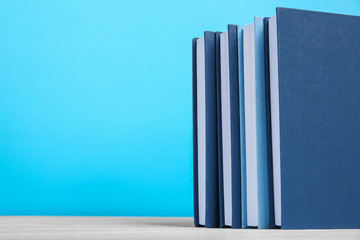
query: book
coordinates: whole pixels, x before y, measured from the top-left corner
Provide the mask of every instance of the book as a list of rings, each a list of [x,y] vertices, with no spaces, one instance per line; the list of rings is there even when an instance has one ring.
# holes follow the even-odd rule
[[[222,147],[223,155],[222,159],[223,167],[224,213],[224,225],[234,228],[241,228],[241,177],[240,154],[240,149],[239,94],[238,60],[237,35],[237,25],[228,25],[228,30],[220,35],[221,84],[221,105],[222,127]]]
[[[273,189],[271,189],[273,179],[269,177],[271,159],[269,153],[269,148],[271,145],[271,140],[268,136],[269,116],[269,99],[267,97],[269,93],[267,87],[265,71],[265,38],[265,32],[264,17],[255,17],[254,22],[254,36],[255,66],[255,102],[256,136],[256,144],[257,176],[258,206],[258,228],[263,229],[271,228],[273,225],[272,218],[273,220],[273,212],[271,206],[273,202],[271,198]]]
[[[273,167],[274,181],[275,223],[284,229],[345,228],[360,228],[360,140],[360,66],[360,17],[283,8],[277,8],[276,15],[269,20],[270,82]]]
[[[267,39],[265,36],[265,27],[264,23],[268,22],[261,17],[255,17],[254,22],[244,28],[244,38],[243,42],[244,54],[244,96],[245,142],[246,150],[244,163],[246,170],[244,173],[246,176],[246,191],[243,191],[246,201],[246,214],[243,226],[248,227],[269,228],[273,227],[274,217],[273,207],[272,170],[272,161],[269,148],[271,148],[270,123],[270,109],[269,86],[269,81],[266,75],[267,62],[265,60],[265,42]]]
[[[197,195],[194,195],[194,205],[198,204],[193,208],[199,210],[194,214],[198,216],[194,220],[195,226],[203,226],[211,228],[215,227],[219,227],[219,197],[218,174],[217,123],[217,93],[216,88],[215,33],[206,31],[203,37],[196,40],[196,46],[192,47],[197,56],[192,59],[196,61],[196,66],[193,66],[196,76],[193,75],[194,88],[193,93],[194,105],[196,105],[196,114],[194,111],[194,125],[196,123],[196,146],[194,143],[194,150],[197,154],[194,159],[197,171],[194,171],[194,189],[197,188]]]
[[[232,228],[242,228],[241,213],[241,174],[240,151],[240,129],[239,96],[239,85],[238,62],[238,50],[237,29],[237,25],[228,25],[229,43],[229,69],[230,91],[230,99],[231,137],[231,170],[232,178],[231,176],[232,184]]]
[[[267,173],[267,193],[266,191],[268,204],[267,214],[268,228],[275,228],[274,198],[273,177],[272,147],[272,140],[271,117],[271,109],[270,86],[270,70],[269,47],[269,22],[270,18],[265,16],[264,21],[264,61],[265,86],[265,90],[266,115],[266,128],[267,134],[266,132],[267,142],[267,154],[268,154],[267,158],[268,162]]]
[[[254,22],[249,25],[244,27],[243,34],[243,51],[244,71],[244,98],[245,132],[245,140],[246,154],[245,161],[246,169],[245,173],[246,183],[246,189],[245,193],[246,201],[246,218],[244,227],[258,227],[258,200],[257,179],[256,138],[255,93],[255,48],[254,44],[255,40]]]
[[[225,223],[224,202],[224,195],[223,172],[223,167],[222,136],[222,127],[221,104],[221,74],[220,51],[220,38],[221,32],[215,32],[215,45],[216,53],[215,51],[216,57],[216,76],[217,98],[217,128],[218,150],[218,168],[219,190],[219,226],[222,228],[226,227]]]
[[[193,130],[193,192],[194,202],[193,206],[194,212],[194,224],[197,228],[198,227],[200,226],[199,221],[199,213],[198,190],[198,153],[197,130],[197,76],[196,65],[197,67],[196,57],[197,47],[196,49],[197,43],[197,39],[199,38],[193,38],[192,43],[192,108],[193,124],[192,122]]]
[[[241,212],[242,226],[244,229],[247,225],[246,192],[246,158],[245,135],[245,126],[244,93],[244,72],[243,49],[243,31],[244,27],[241,25],[237,25],[238,37],[238,60],[239,82],[239,112],[240,116],[239,120],[240,126],[240,153],[241,175]]]

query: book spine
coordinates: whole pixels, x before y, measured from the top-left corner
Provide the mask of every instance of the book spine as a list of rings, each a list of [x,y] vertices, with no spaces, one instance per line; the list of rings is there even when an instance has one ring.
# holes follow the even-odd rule
[[[198,153],[197,130],[197,84],[196,51],[196,47],[197,39],[199,38],[194,38],[192,41],[192,93],[193,113],[192,111],[193,117],[193,186],[194,208],[194,226],[199,227],[199,216],[198,193]]]
[[[215,32],[204,32],[205,48],[205,96],[206,134],[206,198],[205,227],[214,228],[219,227],[219,200],[218,165],[217,135],[217,102],[216,79],[216,64],[215,41]]]
[[[223,179],[223,163],[222,140],[222,126],[221,103],[221,78],[220,47],[220,36],[221,32],[216,32],[215,36],[216,54],[216,76],[217,98],[217,123],[218,153],[218,169],[219,191],[219,223],[221,228],[225,228],[224,198]]]
[[[270,218],[270,205],[269,178],[269,163],[267,127],[267,114],[266,110],[267,106],[266,97],[265,76],[264,61],[264,20],[260,17],[255,17],[255,68],[255,98],[256,120],[256,138],[257,160],[257,170],[258,192],[258,229],[266,229],[271,227]]]
[[[274,228],[275,226],[274,198],[273,177],[273,173],[272,150],[272,141],[271,118],[271,114],[270,91],[270,71],[269,48],[269,18],[267,16],[264,20],[264,59],[265,81],[265,90],[266,112],[266,121],[267,137],[268,169],[268,181],[269,203],[269,222],[270,220],[269,228]]]
[[[244,90],[244,77],[243,54],[243,26],[238,25],[238,52],[239,86],[239,102],[240,120],[239,118],[240,124],[240,154],[241,176],[241,204],[242,224],[242,228],[247,228],[247,220],[246,187],[246,158],[245,135],[245,113]]]
[[[237,25],[228,25],[229,43],[229,66],[230,88],[230,108],[231,130],[231,166],[232,172],[231,176],[232,180],[232,228],[241,228],[242,224],[241,203],[241,177],[240,154],[240,134],[239,117],[240,119],[239,110],[239,86],[238,63],[238,46]]]

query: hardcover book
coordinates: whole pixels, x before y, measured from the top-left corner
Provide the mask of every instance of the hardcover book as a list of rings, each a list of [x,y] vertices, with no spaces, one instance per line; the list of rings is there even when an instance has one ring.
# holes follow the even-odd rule
[[[217,116],[216,63],[215,58],[216,54],[215,41],[215,33],[206,31],[203,37],[193,41],[193,109],[195,109],[193,113],[194,149],[194,222],[195,226],[215,227],[219,227],[219,194],[218,171],[218,167]]]
[[[263,17],[255,17],[254,22],[244,28],[243,40],[244,82],[244,109],[245,131],[245,161],[243,161],[246,171],[243,171],[246,181],[243,200],[246,205],[246,214],[243,219],[243,227],[247,227],[270,228],[274,226],[274,214],[273,209],[272,168],[270,150],[271,146],[270,127],[270,112],[269,81],[266,70],[268,62],[264,59],[267,57],[265,43],[267,40],[265,33],[265,22]]]
[[[275,213],[275,223],[285,229],[340,228],[360,228],[360,71],[360,17],[283,8],[277,8],[276,16],[270,19],[269,30],[271,106]]]
[[[228,30],[220,35],[221,84],[221,105],[222,127],[222,149],[223,155],[222,159],[223,167],[224,213],[224,225],[234,228],[241,228],[241,177],[240,154],[240,149],[239,96],[238,56],[237,39],[237,26],[233,25],[228,25]]]

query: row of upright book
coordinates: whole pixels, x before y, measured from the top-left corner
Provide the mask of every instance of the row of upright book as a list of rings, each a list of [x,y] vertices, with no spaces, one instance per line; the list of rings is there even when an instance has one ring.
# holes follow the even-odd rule
[[[276,8],[276,15],[270,18],[255,17],[253,23],[247,26],[229,25],[226,32],[205,32],[203,37],[193,39],[193,149],[194,171],[194,226],[214,227],[303,229],[324,228],[360,228],[360,17],[284,8]]]

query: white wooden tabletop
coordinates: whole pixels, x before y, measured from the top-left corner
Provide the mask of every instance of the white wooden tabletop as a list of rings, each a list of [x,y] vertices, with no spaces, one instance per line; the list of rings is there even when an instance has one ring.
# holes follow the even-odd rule
[[[360,230],[268,230],[246,229],[215,229],[197,228],[193,227],[193,218],[187,218],[142,217],[51,217],[15,216],[11,217],[7,216],[0,216],[0,239],[4,239],[8,240],[15,239],[65,239],[69,240],[74,239],[168,239],[247,239],[255,240],[266,239],[282,240],[280,239],[303,239],[344,240],[349,239],[360,240]]]

